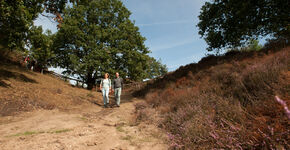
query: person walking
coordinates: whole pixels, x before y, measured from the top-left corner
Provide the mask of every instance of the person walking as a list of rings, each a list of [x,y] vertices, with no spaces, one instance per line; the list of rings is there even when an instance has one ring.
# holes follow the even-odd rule
[[[106,73],[105,72],[104,79],[101,80],[100,86],[100,90],[102,91],[104,106],[105,108],[108,107],[109,101],[109,93],[111,89],[111,80],[109,79],[109,75],[110,74]]]
[[[116,72],[116,77],[113,81],[112,88],[114,92],[115,100],[118,108],[119,106],[120,108],[120,103],[121,93],[123,86],[123,80],[120,76],[119,78],[119,74],[120,73]]]
[[[31,66],[30,70],[33,71],[35,71],[36,61],[33,59],[31,62]]]
[[[29,63],[30,59],[29,55],[25,58],[24,62],[26,66],[26,68],[30,70],[30,61]]]

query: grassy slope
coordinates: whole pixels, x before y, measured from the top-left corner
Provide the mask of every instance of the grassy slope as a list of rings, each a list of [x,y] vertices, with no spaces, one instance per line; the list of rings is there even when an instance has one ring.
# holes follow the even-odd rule
[[[274,96],[277,95],[284,99],[289,107],[290,99],[289,93],[290,73],[290,65],[289,52],[290,46],[277,52],[231,52],[219,57],[211,56],[203,59],[197,64],[190,64],[180,68],[176,71],[169,74],[160,79],[148,84],[141,90],[135,93],[145,97],[147,103],[137,105],[138,113],[140,119],[152,119],[151,115],[152,107],[162,113],[160,126],[167,131],[172,142],[171,145],[174,148],[199,149],[218,148],[235,149],[245,148],[243,149],[280,148],[289,149],[289,121],[286,116],[282,107],[275,101]]]
[[[12,115],[16,113],[23,111],[30,111],[41,108],[46,109],[51,109],[58,108],[63,110],[71,108],[76,105],[85,104],[91,101],[96,100],[96,98],[101,98],[100,94],[96,92],[92,92],[87,90],[73,87],[70,84],[49,75],[42,75],[39,73],[29,71],[17,65],[11,65],[11,63],[1,62],[0,63],[0,116]]]

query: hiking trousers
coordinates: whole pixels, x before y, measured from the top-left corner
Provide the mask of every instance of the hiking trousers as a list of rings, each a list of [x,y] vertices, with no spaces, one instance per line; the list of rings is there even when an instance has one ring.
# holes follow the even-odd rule
[[[120,106],[120,101],[121,93],[122,89],[120,88],[115,88],[114,90],[115,94],[114,92],[115,100],[117,105]]]
[[[108,88],[104,88],[103,86],[102,91],[103,99],[104,105],[110,104],[109,103],[109,90],[110,90],[108,86]]]

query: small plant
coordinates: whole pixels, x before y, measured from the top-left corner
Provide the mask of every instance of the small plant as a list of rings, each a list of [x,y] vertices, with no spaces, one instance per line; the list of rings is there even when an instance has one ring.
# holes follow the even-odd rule
[[[134,138],[132,136],[128,135],[124,136],[121,137],[122,140],[126,140],[130,141]]]
[[[27,136],[31,135],[45,133],[41,131],[40,132],[32,131],[27,131],[23,133],[19,133],[9,136],[6,137],[12,137],[17,136],[15,137],[20,136]]]
[[[92,93],[88,93],[87,96],[93,98],[94,98],[94,95]]]
[[[122,126],[118,126],[116,127],[117,131],[121,132],[125,132],[125,131]]]
[[[71,129],[63,129],[59,130],[53,131],[50,133],[63,133],[71,131]]]
[[[81,120],[85,121],[89,120],[85,117],[80,117]]]

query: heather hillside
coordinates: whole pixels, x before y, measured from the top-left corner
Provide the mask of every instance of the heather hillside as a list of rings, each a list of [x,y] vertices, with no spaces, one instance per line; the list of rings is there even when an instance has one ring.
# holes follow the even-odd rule
[[[140,121],[157,122],[161,128],[165,129],[171,141],[171,147],[179,149],[210,149],[214,148],[237,149],[289,149],[289,119],[284,111],[283,106],[276,101],[275,96],[281,98],[289,106],[289,90],[290,77],[289,71],[290,67],[289,50],[290,46],[283,49],[273,51],[269,50],[240,52],[242,51],[232,51],[220,56],[210,56],[203,58],[200,62],[181,67],[177,70],[146,84],[143,88],[134,94],[145,97],[147,103],[139,103],[136,107],[138,111],[138,117]],[[160,115],[156,116],[152,111],[157,111]]]

